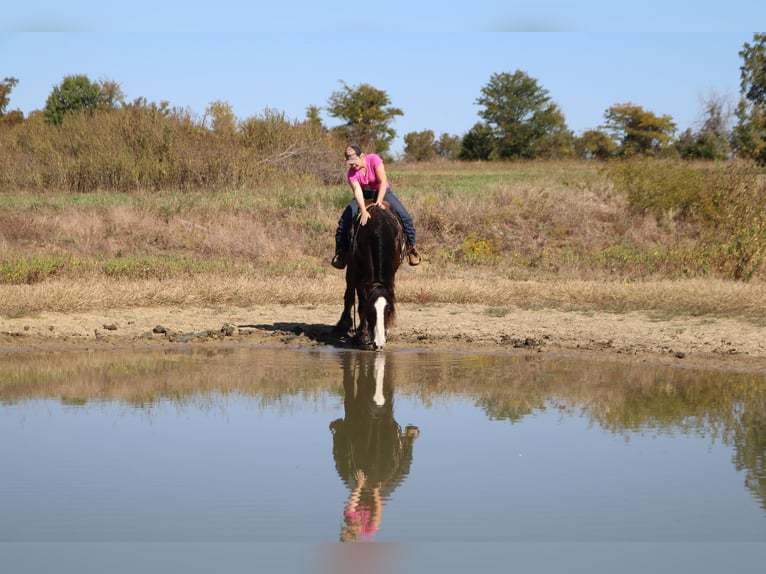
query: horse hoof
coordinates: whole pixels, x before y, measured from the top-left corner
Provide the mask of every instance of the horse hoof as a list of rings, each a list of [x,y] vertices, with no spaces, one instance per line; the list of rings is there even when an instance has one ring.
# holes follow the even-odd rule
[[[342,324],[338,324],[333,328],[332,333],[333,337],[342,338],[349,336],[350,327]]]

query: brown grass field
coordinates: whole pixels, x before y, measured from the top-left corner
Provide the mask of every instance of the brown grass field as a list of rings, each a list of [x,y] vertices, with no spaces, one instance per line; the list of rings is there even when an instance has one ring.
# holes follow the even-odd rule
[[[473,335],[474,347],[498,345],[499,338],[540,338],[552,349],[556,340],[554,319],[563,325],[575,318],[590,318],[592,325],[561,343],[560,349],[581,350],[614,347],[620,325],[639,318],[651,327],[681,321],[679,333],[726,321],[733,344],[709,340],[699,350],[628,340],[629,329],[622,335],[626,346],[619,354],[640,356],[644,352],[690,357],[694,352],[720,358],[725,369],[735,355],[758,358],[765,354],[766,297],[759,218],[735,221],[745,232],[731,231],[731,216],[705,219],[698,211],[637,209],[620,186],[624,173],[595,162],[560,162],[391,164],[388,169],[396,192],[414,216],[424,260],[420,267],[401,269],[396,282],[400,319],[391,341],[408,347],[429,340],[427,321],[417,321],[432,311],[441,346],[469,348],[470,328],[487,323],[487,332]],[[97,191],[0,191],[0,316],[5,349],[21,349],[62,339],[62,329],[46,324],[54,314],[61,326],[68,316],[88,323],[67,328],[87,343],[101,326],[97,317],[122,317],[144,313],[145,322],[190,312],[201,322],[197,329],[217,327],[216,321],[262,315],[275,323],[332,324],[340,311],[344,274],[330,267],[335,223],[350,194],[343,184],[322,184],[308,178],[288,183],[276,180],[258,189]],[[126,328],[106,335],[124,346],[139,337],[138,326],[129,338]],[[549,327],[548,340],[535,326],[534,312]],[[471,319],[464,324],[453,319],[469,308]],[[647,338],[655,332],[634,326]],[[602,331],[611,323],[615,337]],[[457,332],[447,333],[452,322]]]

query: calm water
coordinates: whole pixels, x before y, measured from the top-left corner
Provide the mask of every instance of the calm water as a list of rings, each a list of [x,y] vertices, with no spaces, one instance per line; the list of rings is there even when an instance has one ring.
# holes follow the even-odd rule
[[[0,356],[0,542],[328,542],[347,540],[414,542],[718,542],[766,542],[766,377],[499,355],[228,349],[211,352],[103,352]]]

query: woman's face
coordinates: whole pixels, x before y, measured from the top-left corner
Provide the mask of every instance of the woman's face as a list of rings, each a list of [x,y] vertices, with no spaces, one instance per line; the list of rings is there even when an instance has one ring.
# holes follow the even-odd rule
[[[361,154],[359,155],[355,155],[347,158],[347,165],[351,168],[360,169],[364,165],[362,159]]]

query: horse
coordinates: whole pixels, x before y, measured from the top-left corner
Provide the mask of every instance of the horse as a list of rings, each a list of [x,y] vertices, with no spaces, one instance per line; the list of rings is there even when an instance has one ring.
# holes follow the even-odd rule
[[[369,218],[365,225],[361,225],[358,217],[354,223],[347,257],[346,286],[344,297],[344,309],[340,319],[335,328],[337,334],[347,335],[352,326],[352,311],[356,298],[358,298],[359,325],[356,332],[358,338],[370,340],[375,350],[381,350],[386,342],[386,331],[394,322],[396,314],[395,305],[395,275],[404,257],[405,245],[403,230],[400,221],[394,212],[384,206],[372,205],[368,207]]]

